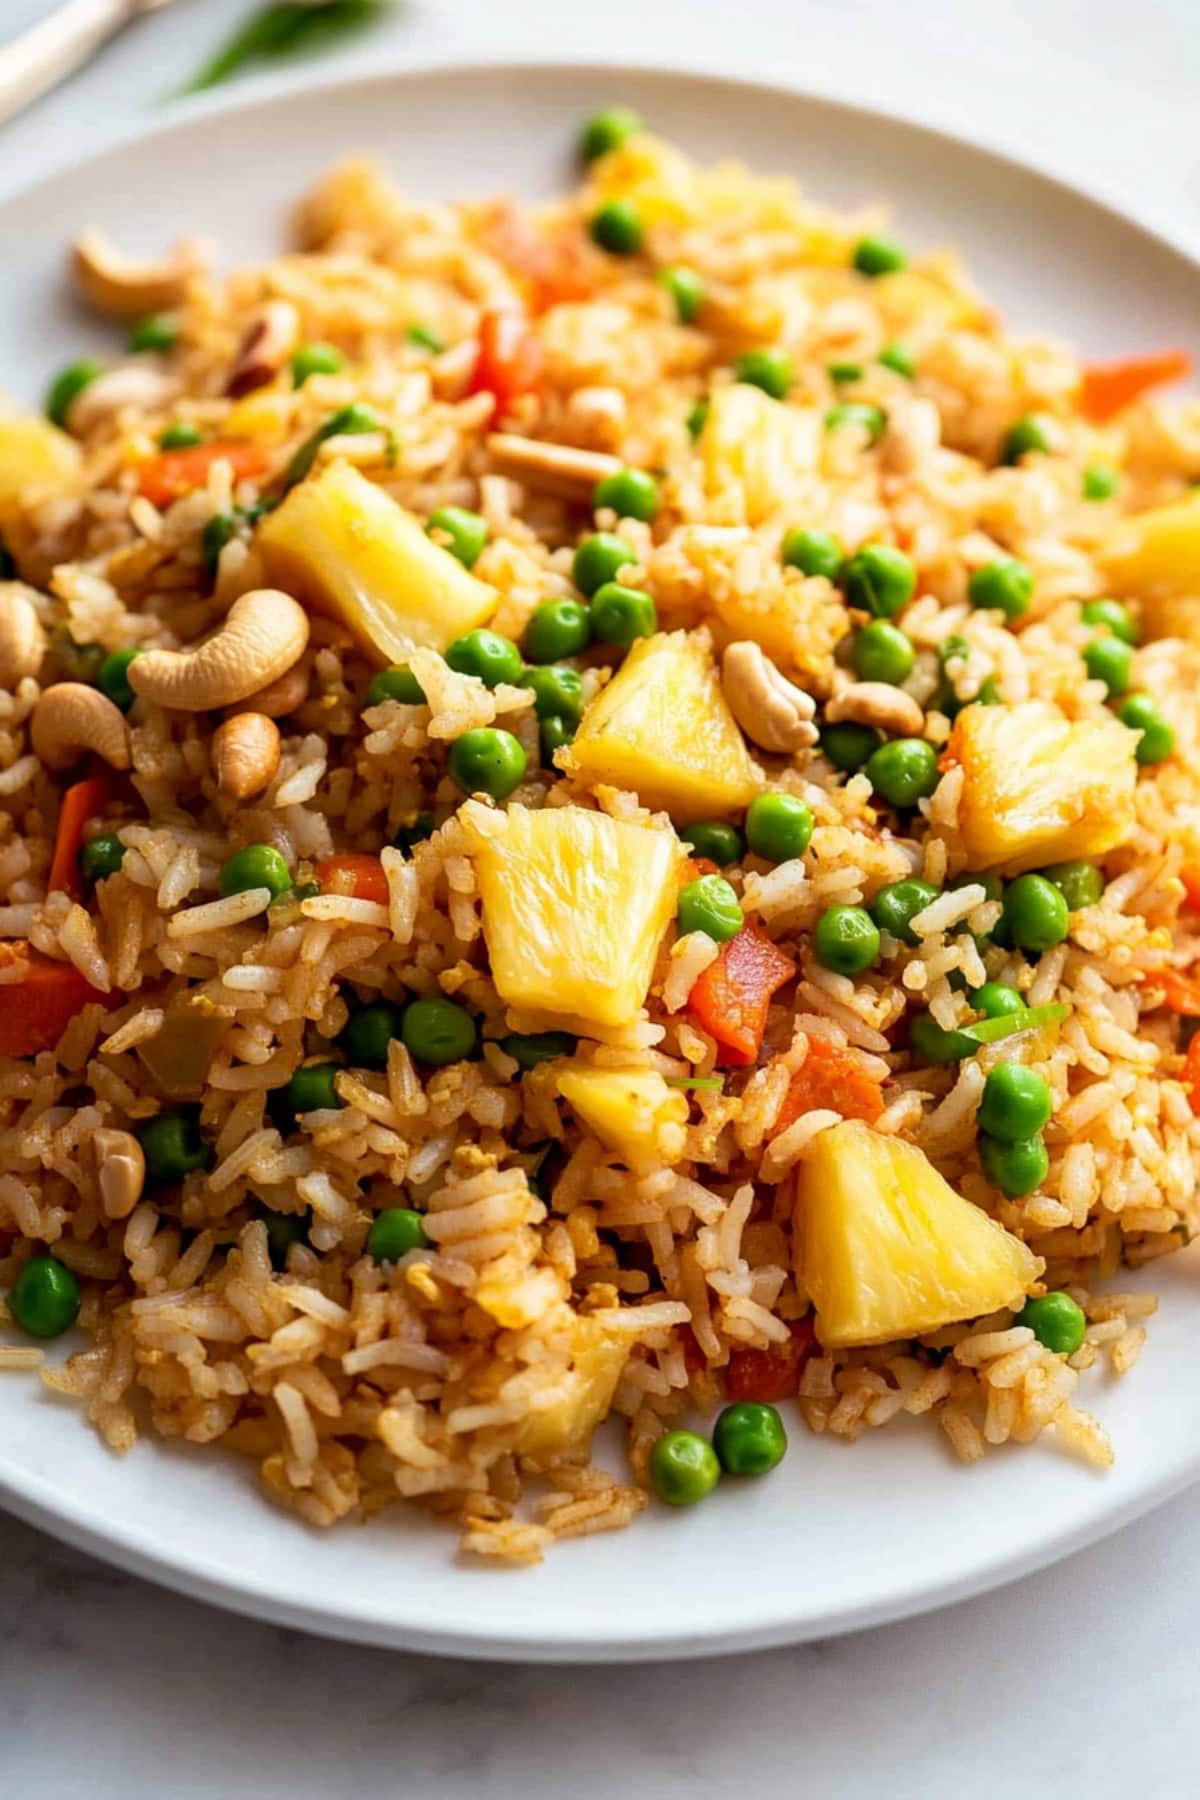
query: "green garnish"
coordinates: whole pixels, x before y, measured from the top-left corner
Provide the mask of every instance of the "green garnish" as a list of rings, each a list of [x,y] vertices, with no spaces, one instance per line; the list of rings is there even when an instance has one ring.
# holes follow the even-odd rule
[[[1053,1003],[1041,1006],[1025,1007],[1018,1011],[982,1019],[973,1024],[957,1028],[962,1035],[970,1038],[980,1045],[998,1042],[1016,1034],[1063,1021],[1072,1010],[1068,1003]]]
[[[320,4],[298,0],[259,6],[187,83],[182,92],[198,92],[218,85],[238,73],[246,64],[323,48],[326,44],[369,23],[383,12],[382,0],[321,0]]]
[[[723,1086],[723,1078],[712,1076],[710,1077],[676,1078],[669,1077],[665,1078],[667,1086],[679,1089],[689,1089],[715,1091],[720,1091]]]

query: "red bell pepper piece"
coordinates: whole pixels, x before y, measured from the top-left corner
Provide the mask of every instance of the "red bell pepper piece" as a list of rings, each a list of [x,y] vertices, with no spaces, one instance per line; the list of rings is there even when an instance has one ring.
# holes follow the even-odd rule
[[[488,391],[495,398],[497,414],[510,412],[515,401],[536,390],[540,382],[544,358],[541,344],[523,312],[511,306],[486,309],[480,319],[479,353],[470,385],[471,393]]]

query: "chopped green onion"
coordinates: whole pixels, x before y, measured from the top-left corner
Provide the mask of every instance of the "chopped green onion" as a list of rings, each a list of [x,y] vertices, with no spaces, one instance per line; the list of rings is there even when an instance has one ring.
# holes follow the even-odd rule
[[[713,1076],[709,1077],[678,1078],[666,1077],[666,1085],[673,1088],[718,1091],[723,1088],[723,1078]]]
[[[959,1028],[962,1035],[969,1037],[981,1045],[999,1042],[1019,1033],[1040,1028],[1064,1020],[1072,1010],[1068,1003],[1053,1003],[1040,1006],[1023,1008],[1019,1011],[983,1019],[973,1024]]]

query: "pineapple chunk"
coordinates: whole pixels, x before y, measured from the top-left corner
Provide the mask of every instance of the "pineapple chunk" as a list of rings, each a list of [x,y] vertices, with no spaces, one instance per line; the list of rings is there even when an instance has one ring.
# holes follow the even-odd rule
[[[802,1278],[816,1308],[818,1337],[829,1348],[885,1343],[1022,1305],[1026,1292],[1043,1271],[1045,1263],[981,1209],[954,1192],[917,1146],[875,1131],[861,1120],[848,1120],[818,1135],[797,1182],[796,1243],[803,1246]]]
[[[581,1122],[635,1172],[678,1161],[683,1154],[688,1106],[684,1093],[669,1087],[660,1072],[646,1068],[614,1069],[579,1064],[566,1066],[557,1078],[558,1092],[566,1099]]]
[[[267,388],[252,392],[231,407],[222,424],[222,436],[231,439],[247,439],[270,444],[278,443],[287,435],[293,411],[293,395],[289,389]]]
[[[513,804],[503,814],[469,801],[458,814],[470,840],[483,907],[483,924],[495,987],[505,1003],[596,1036],[597,1028],[626,1026],[637,1017],[646,997],[663,933],[674,913],[682,850],[672,833],[571,806],[534,811]]]
[[[15,511],[24,492],[61,492],[72,489],[78,476],[81,457],[79,447],[71,437],[42,417],[24,415],[0,416],[0,518]]]
[[[796,479],[817,469],[820,453],[822,425],[819,411],[782,404],[754,386],[739,383],[714,390],[699,446],[703,459],[706,488],[711,498],[719,501],[732,492],[742,497],[741,518],[725,522],[757,524],[781,508],[795,505]]]
[[[679,823],[745,809],[763,785],[761,773],[750,757],[744,740],[724,698],[707,635],[680,631],[638,641],[614,678],[586,709],[572,747],[559,758],[561,766],[592,782],[604,782],[633,790],[646,806],[666,810]]]
[[[1192,635],[1198,627],[1188,615],[1195,609],[1179,603],[1200,600],[1200,492],[1183,500],[1122,519],[1096,549],[1097,559],[1113,592],[1141,598],[1143,622],[1151,635],[1179,634]]]
[[[1072,723],[1049,702],[1029,701],[1010,708],[969,706],[958,717],[949,744],[950,755],[961,763],[965,777],[959,815],[961,835],[972,869],[1001,868],[1013,874],[1061,860],[1099,857],[1120,844],[1133,828],[1137,735],[1112,717]]]
[[[419,520],[349,465],[336,463],[298,485],[258,528],[256,543],[267,579],[295,595],[303,604],[339,619],[367,651],[387,663],[404,661],[416,646],[443,651],[455,637],[486,622],[498,604],[496,591],[470,574],[455,557],[429,539]]]
[[[594,1430],[607,1413],[629,1353],[629,1341],[610,1336],[592,1317],[576,1316],[572,1331],[571,1364],[566,1376],[563,1396],[548,1408],[530,1414],[522,1424],[516,1446],[517,1454],[538,1458],[558,1455],[568,1450],[585,1450]]]

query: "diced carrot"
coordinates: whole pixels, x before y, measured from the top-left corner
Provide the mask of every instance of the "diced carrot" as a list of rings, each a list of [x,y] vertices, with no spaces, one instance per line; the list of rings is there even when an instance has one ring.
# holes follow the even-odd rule
[[[758,928],[748,925],[724,943],[718,956],[700,975],[689,994],[688,1009],[696,1022],[716,1040],[719,1046],[718,1063],[741,1067],[755,1063],[764,1033],[771,998],[795,974],[795,965]]]
[[[532,311],[539,313],[564,302],[586,299],[593,289],[583,266],[580,243],[560,236],[550,236],[536,230],[523,212],[509,201],[500,201],[490,209],[483,226],[483,240],[487,248],[520,282]]]
[[[809,1317],[791,1324],[789,1343],[777,1345],[768,1350],[736,1349],[731,1354],[726,1374],[726,1393],[730,1401],[773,1401],[792,1398],[797,1395],[804,1366],[816,1347],[815,1329]]]
[[[1185,864],[1180,870],[1180,877],[1185,890],[1185,906],[1191,910],[1200,911],[1200,864]]]
[[[821,1108],[833,1108],[845,1117],[874,1122],[884,1108],[880,1085],[862,1070],[853,1053],[818,1036],[810,1036],[804,1062],[793,1076],[775,1124],[774,1134],[778,1135],[805,1112]]]
[[[65,891],[74,899],[80,899],[84,890],[78,862],[85,824],[104,810],[109,798],[110,784],[108,777],[102,774],[87,778],[69,787],[64,793],[60,809],[53,856],[48,879],[48,891]]]
[[[536,390],[540,382],[543,364],[542,346],[524,313],[512,306],[485,309],[481,319],[479,353],[470,385],[470,392],[491,392],[499,415],[508,412],[516,400]]]
[[[142,462],[138,469],[139,493],[160,508],[204,484],[214,463],[224,460],[231,465],[235,480],[254,479],[264,474],[270,465],[272,454],[268,448],[248,441],[230,440],[210,443],[179,450],[163,452]]]
[[[1153,388],[1187,377],[1191,370],[1191,358],[1185,350],[1174,350],[1118,360],[1110,363],[1088,365],[1084,367],[1080,395],[1080,408],[1086,417],[1096,423],[1104,423]]]
[[[71,1019],[90,1001],[107,1002],[108,996],[92,986],[73,964],[54,961],[35,950],[25,941],[0,944],[0,961],[6,972],[19,967],[20,980],[0,983],[0,1054],[16,1057],[30,1056],[55,1046]]]
[[[1200,974],[1173,969],[1159,970],[1147,977],[1147,985],[1162,988],[1164,996],[1163,1003],[1167,1009],[1182,1016],[1200,1017]]]
[[[315,868],[315,876],[323,892],[334,892],[334,876],[347,875],[352,877],[351,897],[387,904],[389,895],[387,879],[380,860],[377,856],[363,853],[346,852],[332,855],[319,862]]]
[[[1180,1079],[1186,1089],[1193,1114],[1200,1114],[1200,1031],[1189,1042]]]

